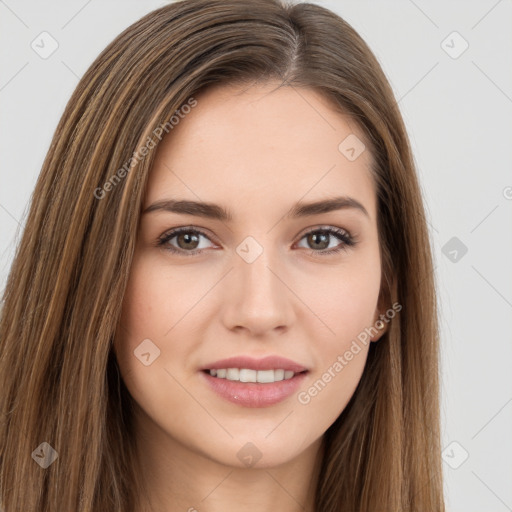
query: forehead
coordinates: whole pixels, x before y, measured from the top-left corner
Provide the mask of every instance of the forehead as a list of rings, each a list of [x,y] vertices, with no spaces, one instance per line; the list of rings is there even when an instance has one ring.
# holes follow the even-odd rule
[[[212,87],[195,96],[197,103],[164,138],[158,147],[148,185],[146,202],[172,197],[206,200],[230,205],[237,204],[242,208],[270,205],[274,202],[293,204],[303,197],[303,201],[348,194],[364,204],[371,217],[375,218],[375,202],[374,185],[370,170],[372,158],[369,150],[365,148],[365,137],[355,122],[349,117],[334,109],[327,99],[314,90],[287,86],[277,88],[277,83],[250,85],[225,85]],[[357,151],[353,159],[354,152],[345,153],[347,144]]]

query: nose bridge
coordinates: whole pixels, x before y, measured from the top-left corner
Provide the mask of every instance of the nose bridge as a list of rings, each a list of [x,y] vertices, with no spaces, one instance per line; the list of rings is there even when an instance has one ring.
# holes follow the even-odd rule
[[[270,269],[276,266],[277,259],[274,251],[268,247],[259,249],[253,242],[246,242],[241,244],[237,250],[239,258],[235,265],[236,273],[244,286],[250,291],[252,296],[264,298],[267,300],[271,299],[277,291],[275,286],[276,277]],[[244,251],[248,245],[249,250],[244,254]]]
[[[249,236],[238,245],[234,259],[234,270],[231,274],[231,280],[228,285],[232,293],[227,293],[233,298],[230,307],[229,323],[233,326],[242,326],[252,330],[259,330],[271,329],[289,324],[291,308],[290,297],[287,288],[278,276],[281,268],[277,253],[271,248],[265,247],[253,237]]]

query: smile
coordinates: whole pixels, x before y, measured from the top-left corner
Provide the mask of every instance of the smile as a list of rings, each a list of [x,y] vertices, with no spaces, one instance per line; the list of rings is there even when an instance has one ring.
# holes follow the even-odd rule
[[[220,398],[243,407],[252,408],[259,408],[268,407],[284,401],[296,392],[308,373],[307,370],[297,373],[281,369],[271,370],[259,370],[231,368],[226,369],[208,370],[199,371],[199,376],[206,380],[206,385]],[[267,381],[263,382],[255,380],[259,378]]]

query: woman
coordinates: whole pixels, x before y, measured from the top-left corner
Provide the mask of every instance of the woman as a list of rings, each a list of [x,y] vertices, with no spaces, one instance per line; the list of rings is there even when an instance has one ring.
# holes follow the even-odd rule
[[[276,0],[182,0],[152,12],[125,30],[105,49],[82,78],[61,119],[36,186],[28,219],[6,286],[1,322],[1,493],[4,510],[149,511],[202,510],[443,511],[439,432],[438,329],[431,252],[423,203],[404,125],[390,87],[372,52],[351,27],[331,11],[312,4],[285,5]]]

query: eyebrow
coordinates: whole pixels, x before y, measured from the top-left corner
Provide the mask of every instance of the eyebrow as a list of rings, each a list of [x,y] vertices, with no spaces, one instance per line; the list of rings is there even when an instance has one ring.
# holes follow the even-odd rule
[[[147,207],[142,213],[144,214],[157,211],[165,211],[180,214],[185,214],[217,220],[229,222],[233,221],[233,216],[228,210],[217,204],[187,200],[165,199],[156,202]],[[341,196],[330,199],[307,203],[297,202],[286,215],[285,218],[298,218],[316,215],[344,209],[354,209],[361,212],[369,218],[369,214],[364,206],[354,198],[346,196]]]

